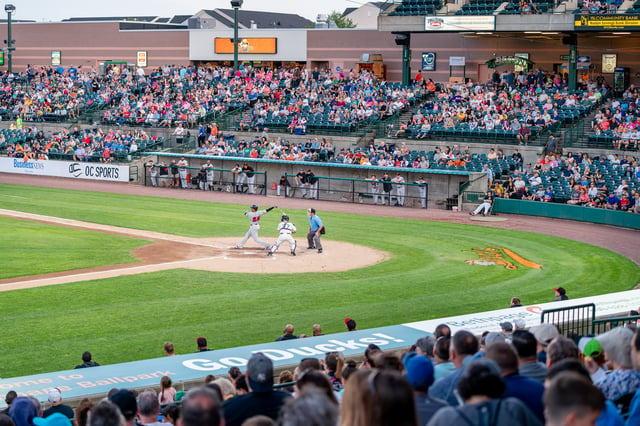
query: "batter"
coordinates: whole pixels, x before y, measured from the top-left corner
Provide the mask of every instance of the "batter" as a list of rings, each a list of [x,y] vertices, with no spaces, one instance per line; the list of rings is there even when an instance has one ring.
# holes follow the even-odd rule
[[[242,249],[250,237],[259,244],[263,246],[267,251],[271,245],[264,241],[259,238],[258,234],[260,227],[259,223],[261,216],[267,213],[278,206],[273,206],[265,210],[259,210],[257,205],[254,204],[250,206],[250,211],[245,211],[244,215],[250,218],[250,226],[242,241],[234,247],[237,249]]]

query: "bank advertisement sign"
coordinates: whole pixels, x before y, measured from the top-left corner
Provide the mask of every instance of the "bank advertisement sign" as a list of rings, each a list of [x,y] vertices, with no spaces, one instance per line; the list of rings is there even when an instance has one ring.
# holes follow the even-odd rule
[[[640,30],[640,14],[632,14],[628,15],[580,15],[575,17],[574,24],[574,29],[577,31],[595,31],[618,30]]]
[[[8,157],[0,157],[0,172],[22,174],[45,176],[96,180],[118,182],[129,182],[129,167],[110,164],[83,162],[60,161],[48,160],[38,160]]]

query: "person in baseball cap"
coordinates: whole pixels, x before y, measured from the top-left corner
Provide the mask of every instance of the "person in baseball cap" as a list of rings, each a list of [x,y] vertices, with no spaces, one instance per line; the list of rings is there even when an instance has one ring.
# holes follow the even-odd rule
[[[345,324],[347,331],[352,332],[350,331],[355,331],[357,330],[356,325],[356,321],[350,318],[346,318],[345,320]]]
[[[224,401],[223,410],[226,424],[231,426],[236,425],[241,425],[247,419],[259,415],[264,415],[276,421],[281,408],[284,404],[292,396],[287,392],[273,390],[273,361],[263,353],[257,352],[250,357],[247,366],[246,377],[250,388],[250,392]]]
[[[546,323],[542,323],[542,324],[532,327],[528,330],[535,336],[537,343],[537,358],[539,362],[546,363],[546,348],[551,341],[556,337],[560,335],[556,326],[552,324]]]
[[[210,351],[211,350],[207,348],[208,344],[207,339],[204,337],[198,337],[196,342],[197,344],[198,352]]]
[[[137,402],[135,394],[131,391],[127,389],[120,389],[109,396],[109,400],[117,406],[124,417],[126,426],[133,426],[135,423],[135,418],[138,410],[137,406]]]
[[[421,425],[427,424],[436,412],[440,409],[448,405],[445,401],[434,398],[428,395],[429,388],[435,380],[433,363],[426,356],[417,354],[416,352],[410,352],[403,357],[403,364],[405,368],[406,379],[410,384],[414,394],[414,399],[416,406],[416,411]]]
[[[55,413],[45,418],[39,417],[34,418],[33,422],[35,426],[71,426],[71,421],[68,417],[61,413]]]
[[[57,388],[51,388],[48,393],[48,401],[51,405],[51,407],[43,411],[43,417],[48,417],[56,413],[62,414],[69,419],[72,420],[75,418],[75,413],[71,406],[66,405],[62,404],[62,400],[61,391]]]

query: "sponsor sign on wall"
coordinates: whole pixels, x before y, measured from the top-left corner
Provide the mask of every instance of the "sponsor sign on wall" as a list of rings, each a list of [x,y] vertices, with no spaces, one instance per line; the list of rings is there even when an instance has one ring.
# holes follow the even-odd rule
[[[617,54],[602,54],[602,73],[604,73],[613,74],[617,65]]]
[[[461,15],[459,16],[429,16],[425,17],[425,31],[453,31],[457,32],[472,31],[495,31],[495,16],[467,16]]]
[[[238,46],[238,52],[242,54],[277,54],[277,38],[273,37],[261,38],[247,38],[241,37]],[[216,54],[234,54],[234,47],[232,38],[216,37],[214,40],[214,50]]]
[[[435,71],[436,69],[436,52],[425,52],[423,53],[422,54],[422,70],[425,71]]]
[[[465,66],[466,64],[466,57],[462,56],[450,56],[449,59],[449,65],[452,66]]]
[[[147,51],[138,51],[136,57],[136,62],[138,67],[147,67],[148,59]]]
[[[120,182],[128,182],[129,178],[129,170],[128,166],[123,166],[99,163],[61,161],[45,160],[31,160],[25,161],[21,158],[2,157],[0,160],[0,172],[46,176],[96,180]]]
[[[595,31],[618,30],[640,30],[640,15],[636,14],[631,15],[581,15],[575,18],[574,23],[574,29],[577,31]]]

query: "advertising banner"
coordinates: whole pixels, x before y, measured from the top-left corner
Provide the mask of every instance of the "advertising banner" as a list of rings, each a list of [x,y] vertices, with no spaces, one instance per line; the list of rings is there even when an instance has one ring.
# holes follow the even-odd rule
[[[277,38],[273,37],[269,37],[267,38],[240,38],[238,45],[238,52],[242,54],[277,54]],[[214,40],[214,50],[216,54],[234,54],[233,38],[228,38],[216,37]]]
[[[59,161],[49,160],[30,160],[26,161],[22,158],[0,157],[0,172],[69,178],[121,182],[128,182],[129,178],[129,167],[110,164],[82,162]]]
[[[472,16],[458,15],[456,16],[429,16],[425,17],[425,31],[452,31],[456,32],[473,31],[495,31],[495,16]]]
[[[575,18],[574,23],[574,29],[577,31],[589,31],[634,30],[640,30],[640,14],[634,14],[632,15],[580,15]]]

